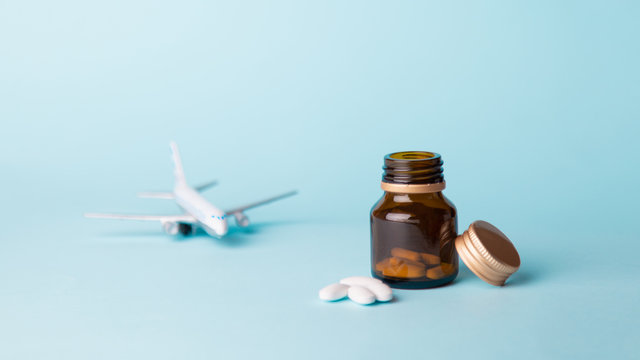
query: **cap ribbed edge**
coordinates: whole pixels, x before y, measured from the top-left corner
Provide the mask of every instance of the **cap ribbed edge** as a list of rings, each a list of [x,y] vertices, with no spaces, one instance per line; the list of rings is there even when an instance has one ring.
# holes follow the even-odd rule
[[[491,255],[482,242],[475,231],[473,223],[464,233],[458,236],[455,241],[455,245],[459,255],[463,262],[479,277],[488,283],[497,286],[502,286],[510,275],[517,271],[519,267],[510,266],[500,261]],[[485,223],[493,228],[499,233],[508,241],[508,239],[495,227],[485,222]]]

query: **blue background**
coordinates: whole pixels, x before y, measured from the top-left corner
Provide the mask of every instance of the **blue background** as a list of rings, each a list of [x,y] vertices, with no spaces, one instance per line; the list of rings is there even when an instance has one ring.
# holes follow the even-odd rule
[[[640,74],[640,4],[632,1],[448,1],[264,1],[5,1],[0,1],[0,157],[2,198],[0,236],[0,359],[220,359],[224,358],[291,359],[357,358],[637,358],[640,335],[638,242]],[[317,299],[318,289],[345,276],[369,273],[369,210],[381,194],[379,183],[383,156],[389,152],[416,149],[440,152],[445,162],[446,194],[458,207],[460,230],[479,218],[496,224],[513,240],[521,254],[522,266],[504,289],[487,285],[464,267],[454,285],[426,291],[396,291],[394,303],[363,307],[348,301],[326,304]],[[83,219],[86,211],[164,214],[179,212],[172,201],[136,199],[136,191],[171,189],[173,177],[167,142],[174,138],[181,147],[187,179],[193,184],[219,178],[221,184],[204,195],[224,209],[296,188],[300,195],[247,213],[255,223],[246,231],[235,229],[222,241],[203,236],[181,239],[162,234],[159,224]]]

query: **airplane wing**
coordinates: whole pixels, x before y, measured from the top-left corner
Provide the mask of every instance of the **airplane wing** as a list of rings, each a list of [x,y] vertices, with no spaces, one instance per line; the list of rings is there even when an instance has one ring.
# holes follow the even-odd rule
[[[166,221],[175,222],[186,223],[193,224],[198,222],[193,216],[187,214],[177,215],[137,215],[115,214],[93,213],[87,213],[83,215],[88,218],[116,219],[121,220],[155,221],[166,222]]]
[[[143,198],[147,198],[166,199],[175,199],[175,197],[173,193],[169,192],[141,192],[137,194],[138,197]]]
[[[297,191],[292,191],[274,197],[259,201],[254,203],[239,207],[226,211],[226,214],[229,215],[236,213],[241,213],[246,210],[263,205],[269,203],[297,194]]]

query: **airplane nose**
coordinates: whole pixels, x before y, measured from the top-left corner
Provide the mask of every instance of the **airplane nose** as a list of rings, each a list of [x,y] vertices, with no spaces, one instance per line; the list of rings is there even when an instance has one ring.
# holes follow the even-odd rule
[[[227,234],[228,232],[228,226],[225,220],[222,222],[216,222],[209,224],[208,225],[204,227],[206,232],[210,235],[214,237],[221,237]]]
[[[220,226],[219,233],[220,236],[224,236],[228,231],[228,226],[226,222]]]
[[[216,237],[220,236],[216,230],[216,229],[211,228],[207,226],[205,227],[203,227],[203,228],[207,234],[211,236]]]

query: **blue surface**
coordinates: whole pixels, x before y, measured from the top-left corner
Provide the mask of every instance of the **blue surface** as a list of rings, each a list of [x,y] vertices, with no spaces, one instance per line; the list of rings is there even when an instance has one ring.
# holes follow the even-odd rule
[[[0,155],[2,199],[0,237],[0,359],[282,359],[619,358],[640,358],[638,202],[640,111],[640,5],[631,1],[382,2],[378,1],[279,2],[129,1],[4,1],[0,3]],[[523,266],[504,289],[487,285],[464,268],[453,286],[424,291],[397,291],[394,303],[363,307],[350,302],[321,303],[316,290],[347,275],[369,274],[368,211],[380,195],[381,158],[388,152],[420,148],[443,154],[448,195],[458,207],[461,230],[477,219],[489,220],[509,235],[520,250]],[[221,183],[205,195],[220,207],[232,207],[297,187],[299,196],[248,213],[255,225],[248,231],[235,230],[222,241],[202,236],[181,240],[164,235],[157,224],[100,221],[81,218],[85,211],[165,214],[178,212],[171,201],[136,199],[136,191],[170,189],[172,182],[168,140],[180,143],[188,180],[193,184],[217,178]]]

